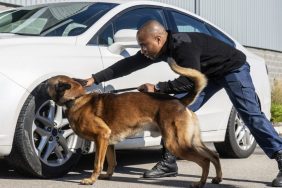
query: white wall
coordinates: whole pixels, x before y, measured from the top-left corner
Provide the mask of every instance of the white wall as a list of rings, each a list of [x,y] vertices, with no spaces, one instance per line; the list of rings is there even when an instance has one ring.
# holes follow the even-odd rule
[[[238,40],[241,44],[254,47],[274,50],[282,52],[282,1],[280,0],[211,0],[200,0],[200,10],[199,15],[209,20],[224,29],[228,33]]]

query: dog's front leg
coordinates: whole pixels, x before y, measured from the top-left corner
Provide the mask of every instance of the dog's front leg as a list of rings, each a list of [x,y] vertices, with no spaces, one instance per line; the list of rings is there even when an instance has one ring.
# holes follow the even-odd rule
[[[109,145],[107,149],[106,156],[107,161],[108,165],[107,173],[105,174],[100,174],[99,179],[110,179],[112,176],[114,172],[114,170],[117,164],[116,159],[115,149],[114,145]]]
[[[108,140],[104,139],[97,139],[97,141],[95,141],[96,150],[95,154],[94,169],[92,174],[90,178],[86,178],[81,181],[81,184],[88,185],[92,185],[97,179],[101,172],[103,168],[104,161],[107,148],[108,144]]]
[[[111,132],[111,131],[103,120],[99,118],[94,118],[95,126],[91,126],[94,128],[90,131],[95,135],[93,135],[96,149],[95,156],[94,169],[92,174],[90,178],[83,179],[80,183],[85,184],[89,185],[94,183],[97,179],[101,172],[103,168],[104,161],[108,145]]]

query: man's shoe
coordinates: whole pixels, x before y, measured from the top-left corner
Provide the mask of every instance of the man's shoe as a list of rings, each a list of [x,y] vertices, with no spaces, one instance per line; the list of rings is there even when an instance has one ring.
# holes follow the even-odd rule
[[[150,170],[146,171],[143,175],[144,178],[158,178],[163,177],[176,176],[178,173],[178,167],[176,163],[176,157],[170,153],[167,149],[166,150],[164,147],[161,161],[160,161]]]
[[[278,175],[277,176],[272,182],[272,186],[275,187],[282,187],[282,171],[279,171]]]
[[[275,187],[282,187],[282,150],[278,151],[274,156],[274,157],[276,160],[278,164],[279,172],[277,176],[272,182],[272,186]]]

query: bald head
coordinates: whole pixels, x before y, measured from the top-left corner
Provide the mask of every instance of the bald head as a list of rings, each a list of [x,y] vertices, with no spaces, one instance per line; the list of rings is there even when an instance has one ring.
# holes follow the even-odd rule
[[[145,55],[147,57],[151,59],[155,59],[156,58],[162,53],[165,42],[166,42],[168,33],[166,31],[163,25],[162,25],[158,22],[154,20],[152,20],[147,22],[141,27],[137,33],[137,40],[141,48],[141,53]]]
[[[151,20],[147,22],[143,25],[142,26],[137,33],[137,36],[144,35],[148,36],[149,35],[155,36],[158,35],[162,35],[166,34],[166,31],[162,24],[161,24],[158,22],[154,20]]]

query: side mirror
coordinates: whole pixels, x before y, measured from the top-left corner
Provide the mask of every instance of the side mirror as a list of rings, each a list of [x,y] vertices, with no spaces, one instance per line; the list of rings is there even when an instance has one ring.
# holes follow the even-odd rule
[[[115,54],[119,54],[118,55],[126,48],[137,48],[139,47],[138,43],[136,39],[137,30],[129,29],[123,29],[116,32],[116,34],[114,36],[114,43],[108,47],[109,51]]]

